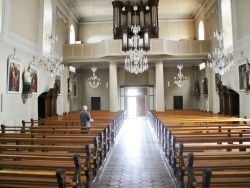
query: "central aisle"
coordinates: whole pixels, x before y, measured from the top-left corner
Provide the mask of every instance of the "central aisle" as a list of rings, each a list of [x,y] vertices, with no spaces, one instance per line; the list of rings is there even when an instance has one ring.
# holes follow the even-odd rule
[[[175,188],[173,183],[168,172],[166,164],[160,152],[157,141],[151,128],[146,118],[138,118],[136,119],[126,119],[120,131],[117,139],[110,154],[106,165],[105,166],[95,187],[100,188],[107,188],[105,187],[114,188],[156,188]]]

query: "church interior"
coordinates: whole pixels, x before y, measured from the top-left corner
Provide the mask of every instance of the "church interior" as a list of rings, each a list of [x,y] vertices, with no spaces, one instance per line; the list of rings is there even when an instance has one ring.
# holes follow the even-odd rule
[[[157,181],[149,174],[140,175],[146,169],[142,168],[134,173],[140,177],[140,183],[130,182],[135,187],[213,187],[206,184],[205,178],[212,176],[208,168],[199,171],[196,180],[184,164],[192,161],[194,155],[188,152],[188,141],[197,144],[189,149],[195,153],[198,161],[196,171],[204,157],[197,143],[203,143],[204,132],[211,134],[207,141],[210,145],[227,142],[231,147],[221,144],[222,150],[231,151],[239,149],[242,155],[232,159],[236,152],[228,157],[236,166],[241,160],[242,179],[233,181],[236,176],[231,176],[231,186],[248,187],[250,183],[246,179],[250,176],[243,166],[248,167],[247,162],[250,158],[248,153],[248,118],[250,118],[250,27],[249,0],[84,0],[0,0],[0,59],[2,76],[0,90],[0,112],[1,134],[10,134],[0,139],[1,154],[0,159],[10,158],[6,143],[12,142],[13,151],[25,150],[32,151],[36,149],[40,152],[39,157],[55,160],[60,156],[44,155],[43,151],[60,150],[55,145],[67,141],[70,153],[65,154],[65,169],[73,165],[75,169],[80,166],[81,156],[74,154],[74,161],[71,154],[80,148],[80,143],[86,143],[84,150],[84,177],[85,185],[79,185],[66,177],[63,181],[52,177],[53,184],[57,180],[60,187],[73,187],[127,187],[127,183],[121,181],[126,175],[125,167],[120,169],[121,175],[114,180],[114,176],[105,178],[105,172],[112,174],[113,155],[120,153],[119,158],[124,156],[122,148],[128,145],[125,138],[133,140],[133,130],[141,131],[141,139],[157,141],[147,150],[155,153],[160,152],[160,156],[132,156],[131,160],[138,164],[150,157],[155,157],[159,161],[158,166],[166,165],[166,170],[160,170]],[[65,129],[70,129],[73,136],[79,136],[79,113],[82,108],[86,104],[94,120],[91,134],[81,135],[74,148],[70,147],[75,141],[66,137],[64,128],[57,137],[44,127],[39,127],[47,124],[51,126],[67,125]],[[10,181],[8,172],[0,169],[0,187],[8,187],[6,180]],[[145,151],[145,144],[142,140],[134,139],[137,145],[130,146]],[[15,153],[15,161],[24,160],[19,153]],[[42,175],[50,180],[50,173],[56,175],[52,170]],[[91,154],[96,155],[97,160],[88,164],[86,161],[92,161]],[[135,128],[131,127],[126,121],[139,125]],[[222,183],[214,183],[214,187],[223,187]],[[166,173],[169,181],[161,182]],[[27,127],[38,128],[27,133]],[[20,137],[16,135],[19,131],[27,135]],[[37,187],[46,187],[49,185],[37,183]],[[193,125],[198,124],[206,130],[201,130]],[[41,170],[49,170],[51,163],[46,162],[47,168]],[[150,181],[146,181],[145,175],[150,175]],[[69,170],[70,175],[77,174],[73,170]],[[213,176],[221,175],[218,169]],[[26,153],[26,160],[33,158]],[[181,160],[179,156],[181,152],[185,158]],[[25,182],[19,187],[28,187]],[[224,188],[229,186],[227,178]],[[57,172],[64,178],[63,171]],[[179,130],[185,123],[185,130]],[[28,166],[36,166],[31,161]],[[213,136],[218,138],[214,144]],[[213,161],[212,153],[208,158]],[[102,148],[97,152],[97,145]],[[34,182],[29,187],[36,187]],[[68,164],[68,160],[72,160],[72,164]],[[221,157],[214,156],[218,161]],[[231,174],[237,174],[232,169]],[[230,173],[224,172],[230,178]],[[28,145],[16,144],[20,142]],[[54,166],[61,165],[55,162]],[[229,153],[223,151],[225,156]]]

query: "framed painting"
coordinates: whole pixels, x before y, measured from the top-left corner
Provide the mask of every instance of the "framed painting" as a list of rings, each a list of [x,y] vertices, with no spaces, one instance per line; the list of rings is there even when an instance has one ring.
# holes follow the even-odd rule
[[[7,70],[8,83],[7,84],[7,92],[10,93],[21,93],[21,88],[20,90],[21,82],[21,61],[15,55],[11,55],[10,57],[9,55]]]
[[[31,84],[31,92],[34,94],[38,94],[38,80],[39,76],[38,78],[39,74],[38,69],[34,68],[30,68],[31,75],[32,79]]]
[[[239,90],[242,91],[246,89],[245,87],[244,80],[245,82],[246,70],[246,64],[241,64],[243,65],[239,65]]]
[[[68,78],[68,96],[71,96],[72,94],[72,79],[70,78]]]
[[[218,93],[218,84],[220,80],[220,74],[219,73],[215,73],[215,92]]]
[[[73,91],[73,95],[76,96],[78,95],[76,94],[77,88],[77,84],[75,79],[73,83],[74,83],[74,84],[73,88],[74,86]]]
[[[201,80],[202,84],[202,93],[204,94],[208,94],[208,89],[207,82],[207,78],[205,77],[203,77],[201,78],[202,82]]]
[[[55,77],[55,83],[57,84],[58,88],[58,95],[62,94],[61,93],[61,76],[57,75]]]

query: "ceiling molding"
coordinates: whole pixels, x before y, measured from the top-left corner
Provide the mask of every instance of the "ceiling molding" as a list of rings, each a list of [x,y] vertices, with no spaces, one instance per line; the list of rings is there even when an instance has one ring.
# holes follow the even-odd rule
[[[73,20],[78,24],[80,23],[78,21],[72,12],[70,10],[63,0],[60,0],[61,3],[64,9],[65,8],[67,10]],[[60,7],[59,9],[61,10]]]
[[[204,15],[206,15],[208,11],[209,11],[216,1],[217,0],[206,0],[205,2],[198,12],[194,18],[196,20],[199,16]]]
[[[64,15],[59,11],[57,11],[57,19],[62,19],[66,26],[68,22],[68,18],[67,20],[65,15]]]

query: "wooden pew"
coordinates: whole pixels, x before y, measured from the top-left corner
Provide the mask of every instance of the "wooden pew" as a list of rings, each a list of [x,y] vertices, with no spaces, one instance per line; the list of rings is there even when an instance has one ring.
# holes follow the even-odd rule
[[[94,138],[98,135],[98,144],[99,148],[96,147],[96,151],[98,150],[100,154],[100,159],[101,157],[100,163],[102,163],[104,159],[105,159],[109,152],[111,147],[111,141],[110,126],[98,129],[83,130],[78,127],[68,128],[64,126],[45,126],[18,128],[12,129],[12,127],[10,126],[1,125],[1,135],[10,137],[16,135],[10,135],[10,133],[15,132],[20,132],[24,134],[20,137],[28,137],[29,133],[31,137],[38,137],[38,134],[39,135],[45,138],[46,137],[54,137],[52,138],[60,137],[67,138],[67,137],[72,139],[73,138],[78,139],[76,138],[83,137]],[[80,134],[81,132],[84,133],[90,132],[92,134]]]
[[[85,173],[81,173],[81,154],[76,154],[69,156],[62,156],[63,154],[56,153],[57,155],[53,154],[45,156],[36,155],[36,152],[30,152],[27,154],[23,154],[19,150],[19,155],[15,154],[0,154],[0,164],[1,168],[0,173],[0,187],[63,187],[61,183],[68,187],[80,187],[85,186],[87,187],[91,185],[93,177],[91,174],[92,173],[91,168],[89,168],[88,160],[85,161],[84,169]],[[62,170],[67,173],[67,177],[64,176],[64,180],[59,181],[60,177],[58,177],[58,184],[55,177],[56,173],[61,167],[66,168]],[[86,152],[90,152],[89,145],[85,145]],[[2,148],[1,146],[1,152],[3,152]],[[74,166],[72,159],[74,159]]]
[[[22,127],[10,126],[1,126],[1,132],[0,143],[1,141],[0,149],[2,157],[5,158],[2,162],[6,168],[21,166],[26,169],[26,174],[29,174],[30,168],[35,168],[40,165],[39,162],[34,162],[34,159],[41,158],[39,159],[45,160],[43,170],[45,166],[49,167],[50,161],[46,161],[45,159],[50,159],[56,161],[56,158],[61,159],[60,156],[71,157],[73,153],[79,153],[81,157],[86,162],[83,164],[88,166],[86,173],[90,177],[85,180],[88,180],[86,184],[89,185],[93,182],[94,175],[98,170],[95,165],[94,168],[92,164],[93,159],[99,159],[98,167],[100,167],[111,146],[111,142],[110,129],[108,130],[110,123],[113,127],[113,139],[114,139],[123,121],[123,111],[109,116],[107,112],[102,118],[102,112],[93,124],[92,122],[91,130],[91,134],[80,134],[86,130],[81,131],[79,124],[79,111],[77,114],[77,120],[74,120],[73,115],[77,113],[70,114],[66,119],[64,115],[41,120],[28,122],[22,121]],[[92,156],[79,150],[83,147],[80,145],[87,143],[93,145],[98,145],[93,148],[97,148],[98,155],[95,157],[95,151]],[[65,170],[63,169],[58,170],[58,181],[62,185],[66,185],[63,177],[65,177]],[[6,155],[12,155],[16,157],[14,162],[6,161]],[[90,140],[97,136],[100,141],[94,142]],[[51,168],[56,166],[59,162],[53,162],[56,163],[49,168]],[[26,162],[21,165],[18,160]],[[42,183],[36,187],[43,187]],[[63,166],[63,161],[59,163]],[[74,145],[79,143],[79,146]],[[66,177],[67,181],[70,178]],[[71,174],[74,172],[70,170]],[[106,140],[103,140],[105,136]],[[103,152],[104,149],[107,152]],[[26,145],[21,145],[22,143]]]
[[[165,155],[170,162],[171,157],[172,153],[174,156],[176,152],[176,143],[206,143],[204,142],[217,143],[226,142],[228,143],[237,142],[241,143],[249,141],[250,137],[250,132],[246,132],[246,128],[231,127],[227,127],[225,131],[221,132],[223,130],[216,131],[216,129],[211,132],[207,132],[208,129],[200,127],[194,129],[195,131],[194,132],[189,130],[184,127],[183,129],[179,129],[179,127],[177,132],[176,129],[172,131],[165,129],[166,133],[165,132],[164,137],[162,140],[162,148],[165,153]]]
[[[210,180],[207,180],[209,176],[209,169],[213,166],[216,179],[211,179],[210,185],[214,187],[227,187],[227,185],[234,185],[229,187],[236,187],[238,182],[237,179],[229,178],[232,171],[223,171],[223,174],[220,170],[227,168],[241,168],[246,167],[246,171],[242,172],[243,179],[240,179],[244,182],[239,186],[246,187],[250,185],[246,182],[249,176],[249,165],[239,160],[250,159],[250,156],[248,152],[250,145],[248,143],[250,139],[249,134],[249,127],[247,123],[250,119],[240,118],[232,118],[220,116],[214,117],[210,114],[202,113],[192,115],[193,111],[184,112],[180,112],[180,115],[176,115],[180,111],[167,115],[163,112],[154,114],[150,112],[148,114],[149,119],[163,149],[168,154],[165,154],[167,158],[175,178],[181,187],[185,187],[185,183],[189,187],[204,187]],[[189,163],[188,162],[187,156],[189,152],[193,152],[195,156],[198,154],[197,160],[201,162],[196,162],[195,170],[196,176],[192,176],[187,169]],[[233,167],[227,164],[228,161],[236,161]],[[199,181],[189,181],[194,177]],[[201,168],[197,168],[198,165],[204,168],[203,173]],[[225,184],[226,180],[230,180],[230,183]],[[225,162],[220,166],[221,161]],[[232,144],[237,142],[241,144]],[[183,181],[186,177],[186,182]],[[235,150],[239,150],[236,153]],[[211,155],[213,152],[213,158]],[[187,182],[193,182],[188,184]]]
[[[211,156],[209,155],[204,155],[197,157],[192,153],[188,153],[187,172],[187,187],[193,188],[200,187],[237,187],[237,188],[250,186],[250,170],[249,172],[250,164],[250,160],[249,155],[242,154],[238,153],[239,154],[221,156],[221,155],[216,156],[216,155]],[[203,171],[203,173],[200,172]]]
[[[96,175],[98,171],[103,162],[104,158],[103,149],[99,148],[98,137],[91,137],[77,136],[74,140],[72,136],[68,137],[61,137],[59,136],[55,137],[46,135],[41,136],[35,135],[38,137],[30,137],[29,134],[27,138],[27,134],[21,134],[14,136],[16,137],[8,136],[7,132],[4,136],[0,137],[0,143],[5,144],[28,145],[41,146],[39,145],[56,146],[66,146],[64,147],[71,146],[81,146],[86,144],[90,144],[92,150],[93,166],[94,164],[93,170]],[[34,151],[31,148],[30,151]],[[84,153],[83,150],[82,153]]]
[[[111,135],[112,141],[115,141],[116,136],[118,133],[121,127],[122,123],[124,119],[124,111],[114,112],[105,111],[101,110],[103,111],[91,111],[91,115],[94,120],[94,122],[91,122],[91,127],[97,126],[97,127],[106,123],[111,126]],[[68,126],[73,125],[80,125],[79,118],[79,113],[81,112],[75,112],[73,113],[69,113],[62,116],[57,117],[53,117],[39,120],[33,120],[32,118],[31,122],[25,122],[24,120],[24,124],[40,125],[46,123],[48,123],[52,121],[63,122],[67,122],[68,124]]]

